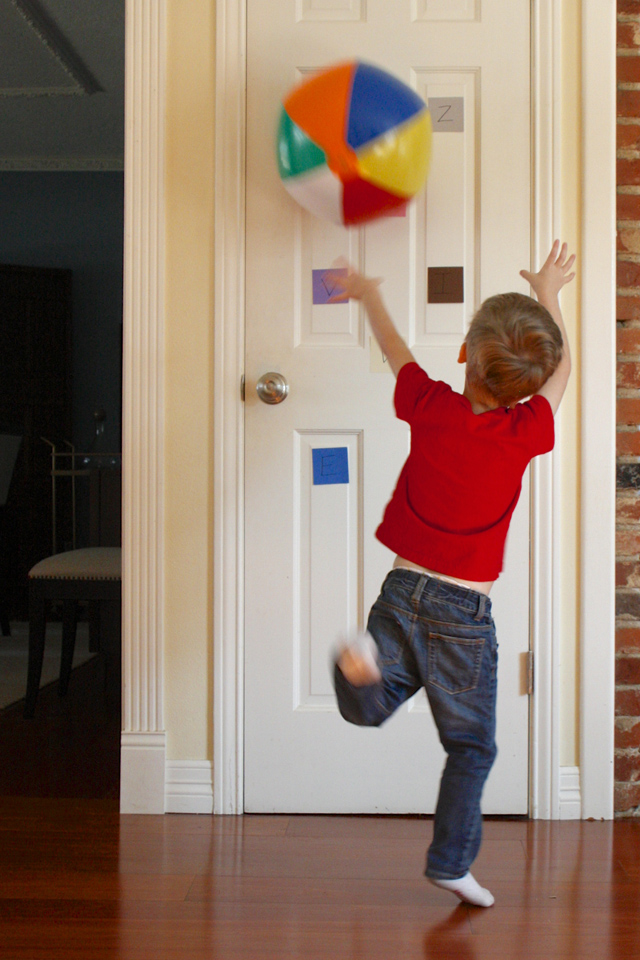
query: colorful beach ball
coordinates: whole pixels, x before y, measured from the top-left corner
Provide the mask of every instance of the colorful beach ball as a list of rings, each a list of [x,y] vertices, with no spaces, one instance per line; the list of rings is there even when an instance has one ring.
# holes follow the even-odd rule
[[[411,88],[382,69],[358,60],[333,66],[314,75],[293,89],[283,101],[277,137],[277,151],[279,171],[284,185],[294,199],[314,215],[345,226],[368,221],[402,208],[423,186],[427,176],[431,149],[431,121],[427,105]]]

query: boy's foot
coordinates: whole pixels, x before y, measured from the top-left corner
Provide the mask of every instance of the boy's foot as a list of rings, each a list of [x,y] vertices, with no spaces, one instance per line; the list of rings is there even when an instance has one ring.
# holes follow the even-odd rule
[[[483,907],[491,907],[494,903],[494,898],[490,891],[480,886],[469,871],[464,876],[458,879],[452,880],[429,878],[430,882],[437,886],[455,893],[462,901],[475,905]]]
[[[354,686],[361,686],[370,685],[378,682],[383,678],[378,666],[377,657],[377,647],[372,637],[368,632],[358,636],[341,649],[338,655],[337,662],[344,677]]]

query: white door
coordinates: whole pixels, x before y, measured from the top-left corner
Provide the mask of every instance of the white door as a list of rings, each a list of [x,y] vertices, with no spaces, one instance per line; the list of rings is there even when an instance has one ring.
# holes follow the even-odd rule
[[[338,636],[362,627],[393,557],[373,536],[409,448],[407,426],[393,418],[393,382],[357,305],[314,304],[313,276],[343,254],[368,274],[385,278],[383,292],[391,313],[421,366],[461,390],[464,372],[455,360],[470,317],[482,298],[502,290],[527,289],[517,273],[530,262],[530,167],[529,0],[289,0],[248,0],[246,476],[245,810],[255,812],[433,812],[444,758],[423,691],[379,729],[355,728],[341,719],[335,704],[328,659]],[[426,192],[402,215],[348,230],[313,219],[292,201],[279,181],[273,144],[281,100],[291,86],[316,68],[354,58],[372,62],[397,75],[430,102],[434,127],[432,167]],[[484,812],[524,814],[528,803],[528,698],[521,688],[520,662],[529,645],[529,500],[527,479],[509,538],[506,569],[492,595],[500,645],[497,761],[485,791]],[[291,391],[279,406],[259,401],[255,382],[269,370],[283,374]],[[463,276],[463,302],[438,302],[439,267]]]

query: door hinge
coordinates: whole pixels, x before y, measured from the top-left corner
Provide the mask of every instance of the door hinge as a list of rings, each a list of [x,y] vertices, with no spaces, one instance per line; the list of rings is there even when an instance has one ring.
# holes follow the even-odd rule
[[[532,695],[534,691],[534,654],[532,651],[528,651],[526,655],[527,663],[527,694]]]
[[[240,392],[241,399],[244,403],[245,399],[245,376],[244,373],[241,377]]]

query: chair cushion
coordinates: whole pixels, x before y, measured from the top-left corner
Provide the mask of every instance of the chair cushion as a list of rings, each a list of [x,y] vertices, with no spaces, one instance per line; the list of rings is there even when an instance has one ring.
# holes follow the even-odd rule
[[[33,566],[28,575],[30,579],[106,580],[121,580],[121,547],[92,547],[63,552],[47,557]]]

